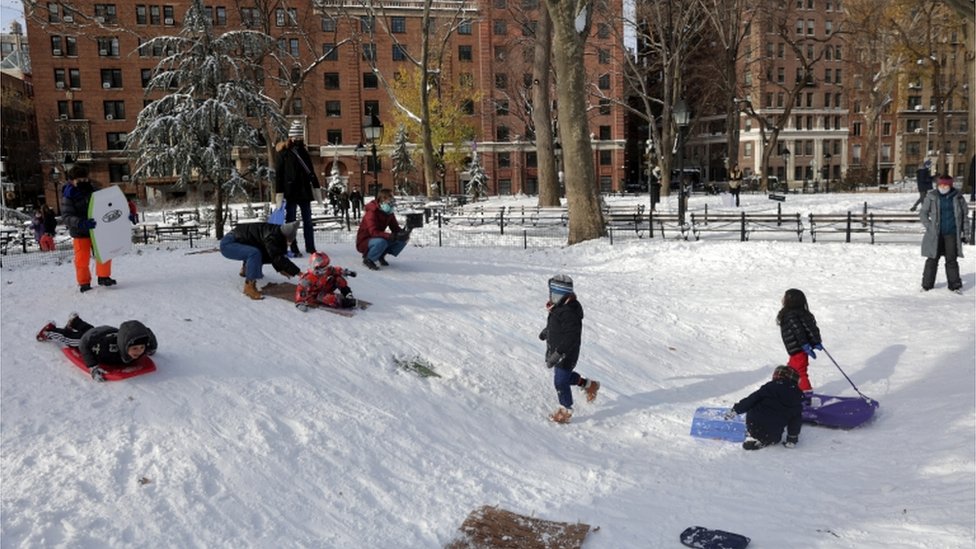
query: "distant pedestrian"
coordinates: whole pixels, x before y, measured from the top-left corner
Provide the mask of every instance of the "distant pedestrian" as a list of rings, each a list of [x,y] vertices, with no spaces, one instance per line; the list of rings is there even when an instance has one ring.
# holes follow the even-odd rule
[[[782,307],[777,316],[777,322],[780,326],[782,340],[790,357],[787,365],[797,371],[799,375],[799,389],[804,392],[811,392],[812,388],[807,372],[810,358],[816,359],[815,350],[823,350],[821,337],[815,316],[809,311],[806,296],[800,289],[788,289],[782,299]]]
[[[600,383],[592,379],[585,378],[573,370],[578,362],[581,344],[583,309],[575,294],[572,279],[568,275],[558,274],[548,280],[549,298],[546,307],[549,312],[545,329],[539,334],[539,338],[546,342],[545,364],[554,371],[554,382],[560,406],[550,417],[553,422],[564,424],[570,422],[573,414],[572,386],[580,387],[585,393],[588,402],[594,401],[600,388]]]
[[[963,247],[970,233],[970,222],[968,216],[968,208],[964,195],[954,188],[952,178],[944,175],[939,178],[937,188],[928,192],[923,200],[919,215],[925,229],[921,247],[921,255],[927,257],[923,271],[922,290],[927,291],[933,288],[940,258],[945,256],[945,271],[949,290],[961,293],[962,285],[957,257],[963,257]]]
[[[932,163],[930,159],[926,159],[922,168],[918,169],[916,173],[916,177],[917,189],[919,193],[919,197],[910,209],[913,213],[917,209],[924,199],[927,193],[933,189],[933,178],[930,170]]]
[[[352,209],[353,215],[354,218],[358,219],[361,215],[362,210],[364,206],[364,200],[362,194],[358,190],[354,189],[349,194],[350,205]]]
[[[740,207],[740,194],[743,176],[742,172],[739,168],[738,164],[734,164],[729,175],[729,191],[734,197],[734,203],[736,207]]]

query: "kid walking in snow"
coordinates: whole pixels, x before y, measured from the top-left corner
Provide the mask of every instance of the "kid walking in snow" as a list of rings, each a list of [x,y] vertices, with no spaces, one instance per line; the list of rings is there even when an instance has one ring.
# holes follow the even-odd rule
[[[774,371],[772,380],[762,385],[759,389],[735,404],[730,411],[725,414],[725,419],[730,420],[737,414],[746,413],[747,439],[742,443],[745,450],[755,450],[780,442],[784,428],[788,429],[785,447],[792,448],[797,444],[802,422],[802,392],[797,388],[798,372],[788,366],[778,366]]]
[[[588,402],[594,401],[601,384],[594,380],[584,378],[574,371],[579,356],[581,341],[583,310],[573,290],[573,281],[569,276],[559,274],[548,280],[550,298],[546,305],[549,312],[546,328],[538,335],[540,339],[547,342],[546,363],[549,368],[554,368],[554,382],[560,406],[549,418],[556,423],[569,423],[573,413],[572,386],[580,386],[584,391]]]
[[[345,277],[355,277],[356,273],[347,269],[330,265],[330,259],[328,255],[322,252],[314,252],[309,259],[309,269],[300,275],[296,290],[296,307],[303,311],[307,311],[308,307],[320,305],[335,308],[352,308],[357,305],[357,301],[353,296]]]
[[[788,289],[782,299],[782,307],[777,316],[777,322],[780,326],[782,339],[790,358],[787,365],[797,371],[799,375],[799,389],[805,393],[813,391],[807,372],[810,357],[816,359],[815,350],[823,350],[821,337],[814,315],[809,311],[806,298],[803,292],[798,289]]]
[[[132,363],[145,354],[150,355],[154,354],[157,348],[157,341],[153,332],[139,321],[133,320],[125,321],[117,328],[110,326],[95,327],[79,318],[77,313],[71,313],[63,328],[57,328],[54,322],[48,322],[35,337],[39,341],[52,341],[67,347],[77,347],[94,381],[105,381],[104,376],[106,372],[103,366],[110,369],[114,367],[122,368]]]

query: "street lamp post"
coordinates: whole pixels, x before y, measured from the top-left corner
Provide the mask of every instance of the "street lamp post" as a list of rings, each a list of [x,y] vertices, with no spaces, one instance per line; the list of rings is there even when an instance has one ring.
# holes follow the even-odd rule
[[[355,155],[359,162],[360,188],[360,195],[365,196],[365,174],[364,161],[366,153],[366,147],[360,142],[355,149]]]
[[[787,147],[783,147],[782,151],[780,153],[783,159],[784,171],[784,179],[781,187],[785,188],[788,192],[789,188],[789,159],[791,152]]]
[[[683,227],[685,223],[686,211],[686,206],[684,168],[684,135],[690,120],[690,111],[683,99],[679,99],[674,108],[673,114],[674,120],[678,128],[678,134],[677,138],[679,161],[679,183],[678,212],[679,224]]]
[[[382,140],[383,132],[383,124],[376,115],[371,113],[364,117],[363,129],[366,139],[370,142],[371,146],[374,179],[373,188],[373,193],[374,198],[378,195],[380,188],[378,181],[378,160],[377,143]]]
[[[831,163],[832,155],[829,151],[824,153],[825,167],[824,188],[824,192],[829,192],[829,183],[831,175]]]

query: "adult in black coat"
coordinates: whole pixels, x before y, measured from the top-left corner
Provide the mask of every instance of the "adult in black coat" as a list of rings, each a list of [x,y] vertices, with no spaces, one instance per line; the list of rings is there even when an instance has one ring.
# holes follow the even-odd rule
[[[264,298],[256,286],[256,281],[263,277],[262,264],[271,264],[276,271],[287,277],[299,275],[301,271],[287,256],[289,245],[293,243],[296,236],[298,223],[293,221],[282,225],[263,223],[240,223],[220,241],[220,250],[222,255],[230,259],[244,262],[243,272],[245,277],[244,295],[256,300]]]
[[[797,442],[802,423],[802,405],[803,395],[797,385],[799,374],[788,366],[778,366],[775,370],[771,381],[764,384],[758,390],[736,403],[728,414],[729,419],[736,414],[746,413],[747,440],[743,444],[743,449],[752,450],[780,442],[784,427],[787,431],[786,447],[793,448]]]
[[[931,167],[932,163],[930,159],[926,159],[922,168],[918,169],[916,173],[916,177],[917,189],[919,193],[919,197],[909,211],[915,212],[923,201],[928,192],[933,189],[933,176],[931,173]]]
[[[297,220],[296,209],[300,209],[302,215],[304,239],[306,252],[310,254],[316,251],[314,239],[314,227],[311,217],[311,200],[316,199],[322,206],[321,190],[311,158],[304,142],[304,125],[300,122],[295,120],[290,128],[288,141],[278,144],[275,172],[276,180],[276,210],[281,204],[282,200],[286,200],[285,217],[286,223]],[[297,257],[301,255],[296,243],[291,243],[293,255]]]

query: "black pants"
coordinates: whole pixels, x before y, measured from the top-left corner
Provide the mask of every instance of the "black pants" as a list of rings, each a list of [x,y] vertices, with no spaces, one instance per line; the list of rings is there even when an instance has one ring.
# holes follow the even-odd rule
[[[736,207],[740,206],[740,188],[730,188],[729,191],[734,197],[735,199],[735,205]]]
[[[962,288],[962,284],[957,259],[958,255],[957,244],[957,240],[955,235],[940,235],[938,243],[938,250],[935,258],[927,258],[924,267],[922,285],[923,289],[928,290],[933,288],[938,268],[939,258],[945,256],[945,271],[949,290],[954,290]]]
[[[919,197],[912,207],[911,206],[911,211],[915,211],[922,202],[924,199],[928,191],[923,190],[919,190]]]

